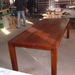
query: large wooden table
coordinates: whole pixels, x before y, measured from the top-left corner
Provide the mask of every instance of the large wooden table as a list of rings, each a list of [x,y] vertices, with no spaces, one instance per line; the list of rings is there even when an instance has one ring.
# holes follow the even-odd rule
[[[17,60],[16,56],[15,47],[20,47],[31,48],[35,49],[39,50],[37,49],[47,50],[51,51],[51,75],[57,75],[57,53],[59,45],[64,34],[64,33],[66,30],[67,28],[67,38],[69,38],[69,30],[70,24],[69,19],[45,19],[41,21],[36,24],[23,32],[8,42],[9,49],[11,60],[13,70],[19,71],[18,70]]]

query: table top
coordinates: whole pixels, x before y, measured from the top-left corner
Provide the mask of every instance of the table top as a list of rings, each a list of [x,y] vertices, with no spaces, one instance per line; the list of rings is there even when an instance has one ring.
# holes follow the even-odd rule
[[[51,50],[53,48],[58,48],[60,42],[63,36],[69,22],[69,19],[45,19],[37,23],[31,27],[20,34],[14,38],[9,41],[8,42],[9,45],[17,47],[23,47],[36,49]]]

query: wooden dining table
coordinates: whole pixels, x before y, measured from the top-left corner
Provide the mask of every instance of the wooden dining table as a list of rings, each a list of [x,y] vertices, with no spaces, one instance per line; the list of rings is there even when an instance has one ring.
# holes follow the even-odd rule
[[[9,41],[8,42],[9,51],[12,65],[12,69],[18,71],[18,66],[16,54],[15,47],[22,47],[35,49],[40,50],[46,50],[51,51],[51,74],[49,75],[57,75],[57,54],[59,45],[61,41],[66,30],[67,30],[67,38],[69,38],[69,33],[70,23],[69,19],[64,19],[60,18],[62,19],[44,19],[41,21],[40,21],[31,27],[21,33]]]

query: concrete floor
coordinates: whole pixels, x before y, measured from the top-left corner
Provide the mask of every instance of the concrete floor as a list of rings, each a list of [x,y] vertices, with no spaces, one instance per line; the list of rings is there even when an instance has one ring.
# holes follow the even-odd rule
[[[40,50],[26,48],[22,48],[16,47],[17,59],[18,61],[19,71],[22,72],[33,75],[51,75],[51,53],[50,51]],[[71,28],[70,29],[70,37],[68,40],[66,37],[66,31],[63,37],[59,47],[58,50],[58,55],[57,70],[57,75],[75,75],[75,29]],[[31,21],[33,23],[35,23],[33,24],[29,24],[28,22],[26,27],[21,26],[21,28],[20,29],[12,28],[6,29],[11,33],[7,35],[5,34],[0,30],[0,67],[6,68],[8,69],[12,69],[10,58],[9,53],[8,46],[7,42],[14,37],[30,27],[36,23],[39,21],[39,18],[36,18],[30,19],[27,17],[26,16],[26,20]]]

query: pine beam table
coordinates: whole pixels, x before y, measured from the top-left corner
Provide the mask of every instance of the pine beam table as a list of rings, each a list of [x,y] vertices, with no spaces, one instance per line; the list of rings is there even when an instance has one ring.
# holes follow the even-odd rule
[[[51,51],[51,75],[57,75],[57,53],[59,45],[66,30],[67,28],[67,38],[69,38],[69,33],[70,23],[69,19],[45,19],[37,23],[31,27],[20,34],[14,38],[9,41],[8,40],[8,44],[10,55],[11,61],[13,70],[14,70],[18,71],[18,67],[17,60],[16,56],[15,47],[22,47],[29,48],[38,49],[47,50]]]

